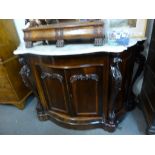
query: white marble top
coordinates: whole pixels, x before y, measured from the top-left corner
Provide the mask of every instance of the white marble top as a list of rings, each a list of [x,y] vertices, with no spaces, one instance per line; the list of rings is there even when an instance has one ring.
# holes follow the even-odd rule
[[[130,39],[129,45],[127,46],[113,46],[106,44],[105,44],[102,46],[95,46],[92,44],[74,44],[66,45],[63,47],[56,47],[56,45],[42,45],[38,43],[37,45],[33,44],[35,45],[31,48],[25,48],[25,45],[23,44],[20,45],[14,52],[15,55],[24,54],[30,54],[52,56],[72,55],[85,54],[89,53],[102,52],[112,52],[117,53],[122,52],[127,49],[127,48],[132,46],[136,44],[138,40],[145,40],[143,39]]]

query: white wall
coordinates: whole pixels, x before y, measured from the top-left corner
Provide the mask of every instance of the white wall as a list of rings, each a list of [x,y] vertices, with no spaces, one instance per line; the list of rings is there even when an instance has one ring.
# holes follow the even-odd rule
[[[152,33],[154,20],[153,19],[149,19],[147,23],[147,27],[146,32],[147,41],[145,43],[145,47],[144,54],[147,58],[150,42]]]
[[[25,26],[25,19],[14,19],[14,22],[19,36],[21,44],[22,43],[24,43],[23,37],[24,37],[23,31],[22,30]]]

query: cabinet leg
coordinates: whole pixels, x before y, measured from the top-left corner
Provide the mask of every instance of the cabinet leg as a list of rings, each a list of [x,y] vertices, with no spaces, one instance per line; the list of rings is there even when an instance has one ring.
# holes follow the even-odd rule
[[[95,38],[94,43],[95,46],[99,46],[103,45],[103,38]]]
[[[64,40],[57,40],[56,45],[56,47],[63,47],[64,45]]]
[[[41,121],[45,121],[48,120],[48,116],[45,112],[43,108],[40,104],[41,103],[38,103],[36,108],[37,112],[38,119]]]
[[[33,46],[33,42],[31,41],[26,41],[25,44],[26,48],[31,48]]]

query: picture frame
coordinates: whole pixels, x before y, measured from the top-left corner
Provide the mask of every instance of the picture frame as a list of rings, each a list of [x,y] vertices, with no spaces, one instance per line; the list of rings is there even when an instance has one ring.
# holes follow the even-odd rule
[[[130,37],[131,38],[145,38],[146,29],[147,23],[147,19],[109,19],[108,21],[107,19],[107,24],[108,30],[122,30],[129,31]]]

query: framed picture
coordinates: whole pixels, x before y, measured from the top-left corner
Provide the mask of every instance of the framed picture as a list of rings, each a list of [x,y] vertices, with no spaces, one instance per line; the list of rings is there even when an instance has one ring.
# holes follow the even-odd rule
[[[108,29],[113,30],[119,30],[123,29],[124,30],[128,30],[131,38],[144,38],[145,36],[146,29],[147,23],[147,19],[109,19],[108,21],[107,19]]]

